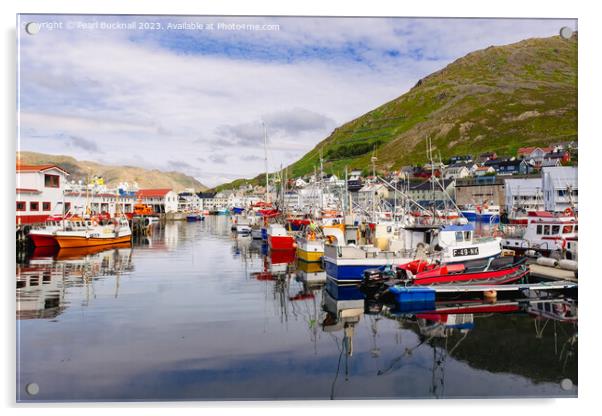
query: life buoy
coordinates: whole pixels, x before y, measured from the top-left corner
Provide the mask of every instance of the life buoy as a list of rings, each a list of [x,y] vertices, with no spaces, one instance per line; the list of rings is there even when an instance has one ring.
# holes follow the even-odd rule
[[[564,214],[568,216],[572,216],[573,214],[573,210],[569,207],[564,210]]]

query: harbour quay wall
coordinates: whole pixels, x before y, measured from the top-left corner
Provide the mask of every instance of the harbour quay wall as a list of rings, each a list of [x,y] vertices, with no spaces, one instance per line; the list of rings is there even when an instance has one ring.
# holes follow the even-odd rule
[[[455,187],[456,201],[456,205],[482,204],[486,202],[490,204],[495,204],[501,207],[505,207],[505,181],[501,178],[491,177],[491,180],[481,181],[477,179],[463,180],[458,180]]]

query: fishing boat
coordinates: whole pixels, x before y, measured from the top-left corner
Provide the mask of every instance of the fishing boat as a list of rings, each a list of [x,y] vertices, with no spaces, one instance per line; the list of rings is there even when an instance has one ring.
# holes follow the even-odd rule
[[[64,217],[58,215],[48,216],[48,218],[42,226],[32,228],[29,233],[28,236],[35,248],[36,247],[58,247],[58,243],[54,237],[55,232],[62,229],[62,222]]]
[[[200,215],[195,213],[190,213],[192,214],[187,214],[186,218],[187,222],[196,222],[200,220]]]
[[[498,223],[500,220],[500,209],[499,205],[493,205],[483,204],[485,205],[468,206],[461,210],[461,214],[468,220],[477,222],[494,223]]]
[[[61,248],[82,247],[93,246],[126,242],[131,241],[131,231],[128,220],[125,216],[120,216],[112,219],[109,224],[100,224],[93,219],[83,220],[69,220],[65,221],[65,228],[55,232],[55,239]]]
[[[362,280],[363,272],[368,269],[379,269],[392,268],[393,265],[407,263],[421,257],[433,256],[442,264],[456,263],[474,260],[494,258],[501,254],[500,237],[475,238],[473,224],[455,225],[433,225],[401,226],[394,224],[375,224],[373,232],[373,244],[363,245],[355,243],[341,243],[350,239],[334,232],[330,242],[325,244],[324,260],[327,274],[338,281],[358,282]]]
[[[566,253],[568,259],[576,259],[577,255],[578,233],[578,219],[570,208],[561,213],[553,213],[545,211],[533,211],[528,213],[528,221],[526,225],[512,225],[500,227],[500,231],[503,236],[501,245],[505,248],[521,252],[528,250],[533,250],[548,255],[554,252]]]
[[[327,220],[327,225],[318,226],[317,224],[313,223],[303,228],[302,233],[296,237],[297,257],[304,262],[321,262],[324,255],[324,239],[337,234],[334,230],[339,230],[343,233],[345,228],[344,224],[337,224]]]
[[[271,250],[295,250],[295,245],[294,238],[286,232],[287,231],[283,225],[276,223],[269,225],[267,229],[268,239],[268,243]]]

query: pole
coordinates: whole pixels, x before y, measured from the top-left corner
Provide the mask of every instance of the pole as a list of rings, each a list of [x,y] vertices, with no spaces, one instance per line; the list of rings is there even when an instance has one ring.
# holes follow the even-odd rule
[[[270,203],[269,187],[269,183],[268,164],[267,143],[267,130],[264,122],[262,122],[262,124],[264,131],[264,144],[265,164],[265,168],[266,190],[266,202]]]

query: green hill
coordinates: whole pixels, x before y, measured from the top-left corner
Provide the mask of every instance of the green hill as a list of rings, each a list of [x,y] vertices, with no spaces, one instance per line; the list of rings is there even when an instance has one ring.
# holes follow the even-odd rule
[[[107,185],[111,186],[115,186],[122,182],[137,182],[140,188],[170,188],[176,191],[181,191],[188,188],[191,188],[197,191],[204,191],[208,188],[192,177],[176,171],[166,172],[157,170],[153,170],[130,166],[125,166],[103,165],[95,162],[85,161],[79,161],[72,157],[61,155],[53,155],[24,151],[17,154],[17,159],[20,159],[22,164],[56,164],[70,173],[69,180],[83,180],[95,176],[103,177]]]
[[[562,141],[577,140],[577,34],[568,41],[559,37],[529,39],[513,44],[488,48],[471,53],[455,61],[444,68],[418,81],[411,90],[397,98],[337,128],[311,151],[289,167],[289,175],[296,177],[312,172],[323,154],[325,171],[341,174],[346,166],[368,170],[373,153],[377,156],[377,170],[386,171],[406,165],[426,162],[426,138],[431,137],[433,144],[433,154],[445,159],[456,154],[477,154],[487,151],[495,151],[499,154],[514,155],[519,147],[546,144]],[[219,187],[230,187],[233,183]]]

